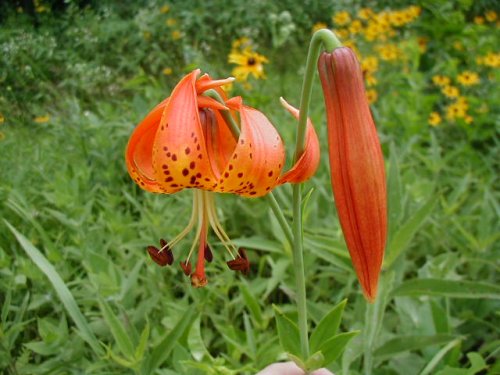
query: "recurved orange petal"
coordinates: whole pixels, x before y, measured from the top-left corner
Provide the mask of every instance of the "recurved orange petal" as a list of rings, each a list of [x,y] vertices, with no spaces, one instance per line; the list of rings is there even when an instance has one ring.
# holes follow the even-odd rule
[[[305,146],[303,153],[297,161],[292,167],[292,168],[282,175],[279,180],[279,184],[288,183],[298,183],[306,181],[313,176],[317,169],[320,159],[320,150],[319,141],[313,125],[310,119],[308,117],[307,124],[307,128]],[[282,97],[280,100],[282,105],[298,120],[299,118],[299,110],[289,104]]]
[[[285,155],[283,143],[277,131],[266,117],[260,112],[250,107],[243,105],[241,97],[235,97],[227,101],[226,105],[230,108],[239,111],[240,115],[241,132],[236,146],[224,170],[221,174],[217,191],[234,193],[242,196],[257,197],[267,194],[277,183],[283,166]]]
[[[152,157],[153,141],[160,122],[161,116],[168,100],[167,98],[153,109],[142,121],[135,129],[130,138],[126,150],[126,163],[128,171],[133,180],[142,188],[148,191],[159,193],[161,189],[157,182],[152,163]]]
[[[208,158],[206,142],[200,121],[195,80],[200,70],[196,70],[184,77],[174,89],[164,110],[154,141],[152,162],[156,178],[164,193],[174,193],[187,187],[193,187],[203,189],[213,189],[217,182]]]

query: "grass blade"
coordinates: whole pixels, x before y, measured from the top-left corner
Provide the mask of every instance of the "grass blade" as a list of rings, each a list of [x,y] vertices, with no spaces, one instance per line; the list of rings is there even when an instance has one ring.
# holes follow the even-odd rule
[[[90,346],[97,355],[104,355],[103,351],[89,324],[79,308],[71,292],[53,266],[37,248],[32,245],[32,243],[4,219],[7,226],[14,235],[21,246],[26,253],[40,270],[45,274],[51,283],[69,315],[77,327],[80,335]]]

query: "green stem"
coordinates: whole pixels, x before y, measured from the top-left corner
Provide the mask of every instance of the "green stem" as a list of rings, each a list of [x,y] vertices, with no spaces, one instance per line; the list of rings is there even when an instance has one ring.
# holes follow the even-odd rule
[[[309,47],[306,64],[306,69],[303,82],[301,94],[299,122],[296,143],[296,148],[294,158],[296,162],[304,150],[306,127],[309,109],[312,90],[313,79],[316,71],[316,67],[322,45],[323,45],[327,51],[331,51],[343,45],[341,43],[332,31],[325,29],[321,29],[313,34]]]
[[[236,139],[238,139],[240,134],[240,128],[231,114],[229,110],[222,110],[218,111],[220,112],[229,128],[231,132]],[[216,90],[212,89],[210,89],[204,92],[204,96],[210,97],[222,104],[226,104],[225,103],[223,99]]]
[[[306,361],[309,356],[309,344],[308,331],[306,290],[303,251],[302,204],[302,184],[295,184],[293,187],[293,223],[292,227],[294,239],[292,249],[294,270],[296,279],[297,292],[296,299],[298,315],[298,326],[299,330],[302,356]],[[323,29],[315,33],[312,38],[309,47],[306,63],[306,68],[301,93],[299,121],[294,158],[296,162],[304,151],[306,127],[311,97],[313,81],[320,52],[323,46],[330,51],[342,45],[333,32]]]
[[[287,222],[285,217],[273,193],[271,191],[266,197],[271,208],[278,221],[278,222],[282,229],[290,245],[292,245],[294,237],[291,229]]]

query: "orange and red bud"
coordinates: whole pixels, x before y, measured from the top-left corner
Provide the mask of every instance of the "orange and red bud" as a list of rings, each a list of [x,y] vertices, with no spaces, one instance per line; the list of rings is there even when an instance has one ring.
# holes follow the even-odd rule
[[[329,53],[323,53],[318,60],[318,68],[324,94],[327,118],[330,166],[333,191],[340,222],[355,270],[366,298],[372,302],[376,297],[379,275],[382,264],[387,232],[387,200],[384,162],[380,144],[365,92],[361,69],[353,51],[346,47],[340,47]]]

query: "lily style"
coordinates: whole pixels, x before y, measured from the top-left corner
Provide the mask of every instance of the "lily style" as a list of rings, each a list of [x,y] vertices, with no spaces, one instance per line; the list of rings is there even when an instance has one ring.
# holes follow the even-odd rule
[[[387,233],[387,198],[384,162],[380,144],[365,92],[361,69],[353,51],[346,47],[335,48],[331,53],[322,53],[318,62],[318,68],[324,94],[327,120],[331,182],[340,222],[355,270],[366,298],[370,301],[375,301],[379,276],[382,264]]]
[[[160,247],[148,246],[148,251],[154,261],[162,266],[174,263],[173,249],[195,228],[194,240],[185,260],[180,263],[185,273],[190,276],[192,285],[198,287],[206,286],[205,261],[212,261],[213,255],[207,239],[210,227],[230,255],[229,268],[246,273],[249,269],[249,262],[244,249],[238,249],[229,238],[217,217],[214,193],[231,193],[246,197],[262,197],[280,184],[303,182],[313,175],[319,163],[319,143],[312,124],[308,123],[305,151],[288,172],[282,173],[285,162],[285,149],[280,135],[264,114],[251,107],[244,105],[241,97],[227,98],[221,87],[234,79],[213,80],[206,74],[199,77],[201,71],[195,70],[181,79],[170,95],[153,109],[134,130],[129,140],[126,151],[126,165],[131,178],[144,190],[155,193],[172,194],[185,189],[193,189],[193,207],[191,217],[186,227],[170,241],[161,240]],[[298,118],[298,111],[283,101],[285,108]],[[193,272],[190,261],[197,247],[196,265]],[[220,100],[206,95],[214,91]]]

